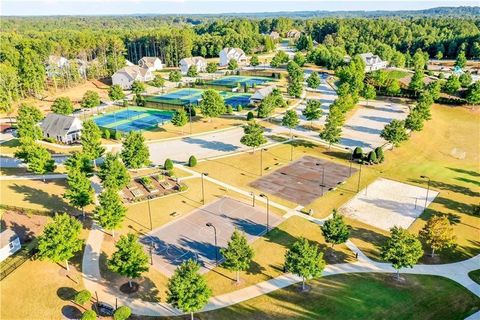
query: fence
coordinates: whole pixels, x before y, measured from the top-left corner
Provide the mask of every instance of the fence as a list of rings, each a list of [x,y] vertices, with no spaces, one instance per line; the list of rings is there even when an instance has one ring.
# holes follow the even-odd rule
[[[0,281],[7,277],[9,275],[25,262],[34,256],[36,252],[36,241],[33,241],[12,256],[8,258],[0,264]]]

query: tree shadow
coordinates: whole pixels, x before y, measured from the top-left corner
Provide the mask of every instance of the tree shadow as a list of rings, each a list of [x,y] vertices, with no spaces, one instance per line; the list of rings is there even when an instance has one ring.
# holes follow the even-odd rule
[[[475,210],[475,205],[471,204],[469,204],[457,201],[443,197],[437,197],[434,202],[437,203],[441,204],[446,208],[451,210],[454,211],[473,216],[477,216]]]
[[[74,299],[76,294],[77,294],[77,290],[73,289],[75,288],[67,287],[59,287],[61,288],[57,289],[57,296],[61,299],[65,301],[69,301]]]
[[[70,305],[66,305],[62,307],[61,312],[65,319],[80,319],[82,316],[82,311],[78,308],[76,306]]]
[[[385,235],[372,230],[355,226],[351,226],[350,233],[350,239],[357,239],[363,242],[369,243],[373,244],[373,247],[361,247],[362,252],[366,254],[370,258],[375,260],[380,261],[379,252],[380,247],[383,245],[388,238],[389,237]]]
[[[472,170],[468,170],[460,168],[456,168],[448,167],[446,168],[455,172],[464,174],[469,175],[473,177],[480,177],[480,173]]]
[[[43,206],[44,209],[51,210],[52,208],[48,205],[51,203],[57,203],[58,205],[57,211],[63,212],[76,213],[80,213],[77,209],[72,207],[67,203],[64,200],[61,196],[57,195],[51,194],[45,191],[30,187],[30,186],[14,184],[8,187],[16,193],[23,194],[24,196],[24,201],[27,202],[37,204]]]
[[[430,180],[430,187],[442,190],[446,190],[477,198],[480,197],[480,193],[478,192],[473,191],[469,188],[457,185],[434,180]],[[410,182],[417,184],[425,185],[425,180],[421,179],[409,179]]]
[[[458,177],[454,179],[467,183],[470,183],[476,185],[474,186],[480,187],[480,181],[476,180],[474,180],[462,177]]]

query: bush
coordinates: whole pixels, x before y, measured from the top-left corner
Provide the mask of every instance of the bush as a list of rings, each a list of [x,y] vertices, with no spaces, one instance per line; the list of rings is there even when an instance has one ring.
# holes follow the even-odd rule
[[[169,171],[173,169],[174,165],[172,160],[168,158],[165,161],[164,165],[164,169]]]
[[[252,111],[249,111],[247,115],[247,121],[249,121],[253,119],[254,119],[254,115]]]
[[[361,159],[363,156],[363,149],[360,147],[356,147],[353,152],[352,158],[355,159]]]
[[[116,132],[115,130],[115,140],[121,140],[122,138],[122,134],[121,132],[117,130]]]
[[[373,163],[377,163],[377,157],[375,152],[374,151],[370,151],[368,155],[368,162]]]
[[[116,320],[125,320],[129,318],[131,314],[131,310],[129,307],[125,306],[122,306],[115,310],[113,317]]]
[[[226,112],[228,114],[233,114],[233,107],[231,105],[227,105]]]
[[[104,138],[106,139],[110,139],[111,134],[109,129],[105,129],[103,133]]]
[[[84,312],[81,318],[81,320],[95,320],[97,319],[97,315],[95,311],[91,310],[88,310]]]
[[[383,148],[379,147],[378,146],[375,150],[376,157],[378,162],[380,163],[384,161],[384,155]]]
[[[191,116],[194,117],[196,116],[196,111],[195,107],[190,105],[191,106],[185,106],[184,109],[187,113],[187,114],[191,113]]]
[[[183,184],[180,185],[178,190],[181,192],[186,191],[188,189],[187,185]]]
[[[192,156],[189,157],[188,166],[191,167],[195,167],[197,165],[197,161],[196,157],[192,155]]]
[[[83,305],[88,302],[91,298],[91,293],[87,290],[83,290],[79,292],[78,292],[75,297],[74,299],[75,303],[82,305]]]
[[[244,109],[243,108],[240,104],[238,107],[237,105],[237,111],[240,112]]]

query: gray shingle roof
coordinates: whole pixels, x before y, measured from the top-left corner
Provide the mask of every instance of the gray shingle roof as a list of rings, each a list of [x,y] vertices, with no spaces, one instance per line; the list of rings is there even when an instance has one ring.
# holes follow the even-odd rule
[[[66,135],[76,118],[72,116],[61,115],[59,114],[51,113],[46,116],[40,124],[40,126],[43,132],[51,137],[62,136]]]

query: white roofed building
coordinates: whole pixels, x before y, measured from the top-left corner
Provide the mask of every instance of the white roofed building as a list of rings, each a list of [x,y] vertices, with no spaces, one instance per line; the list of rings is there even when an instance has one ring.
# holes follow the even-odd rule
[[[142,57],[138,62],[138,66],[149,69],[151,71],[155,71],[160,70],[163,68],[161,60],[157,57]]]
[[[252,103],[252,104],[260,102],[272,93],[276,88],[275,84],[258,89],[250,98],[250,103]]]
[[[112,75],[112,85],[120,85],[124,89],[130,89],[134,81],[145,82],[151,81],[155,78],[151,70],[134,65],[132,66],[127,66],[119,70]]]
[[[181,59],[179,63],[181,73],[185,75],[188,71],[191,66],[196,66],[197,70],[197,72],[204,72],[206,71],[207,63],[206,59],[202,57],[198,56],[194,57],[189,57]]]
[[[58,75],[62,74],[63,70],[68,69],[70,65],[68,59],[62,56],[50,55],[48,58],[46,69],[47,76],[48,78],[52,78]]]
[[[364,62],[365,64],[365,72],[369,72],[378,70],[386,68],[388,65],[388,61],[384,61],[377,55],[372,54],[374,53],[363,53],[365,54],[360,54],[360,56]]]
[[[220,66],[227,66],[229,62],[231,59],[235,59],[238,63],[239,65],[248,63],[248,59],[245,53],[242,49],[238,48],[228,48],[228,47],[221,50],[219,56],[220,54]]]

